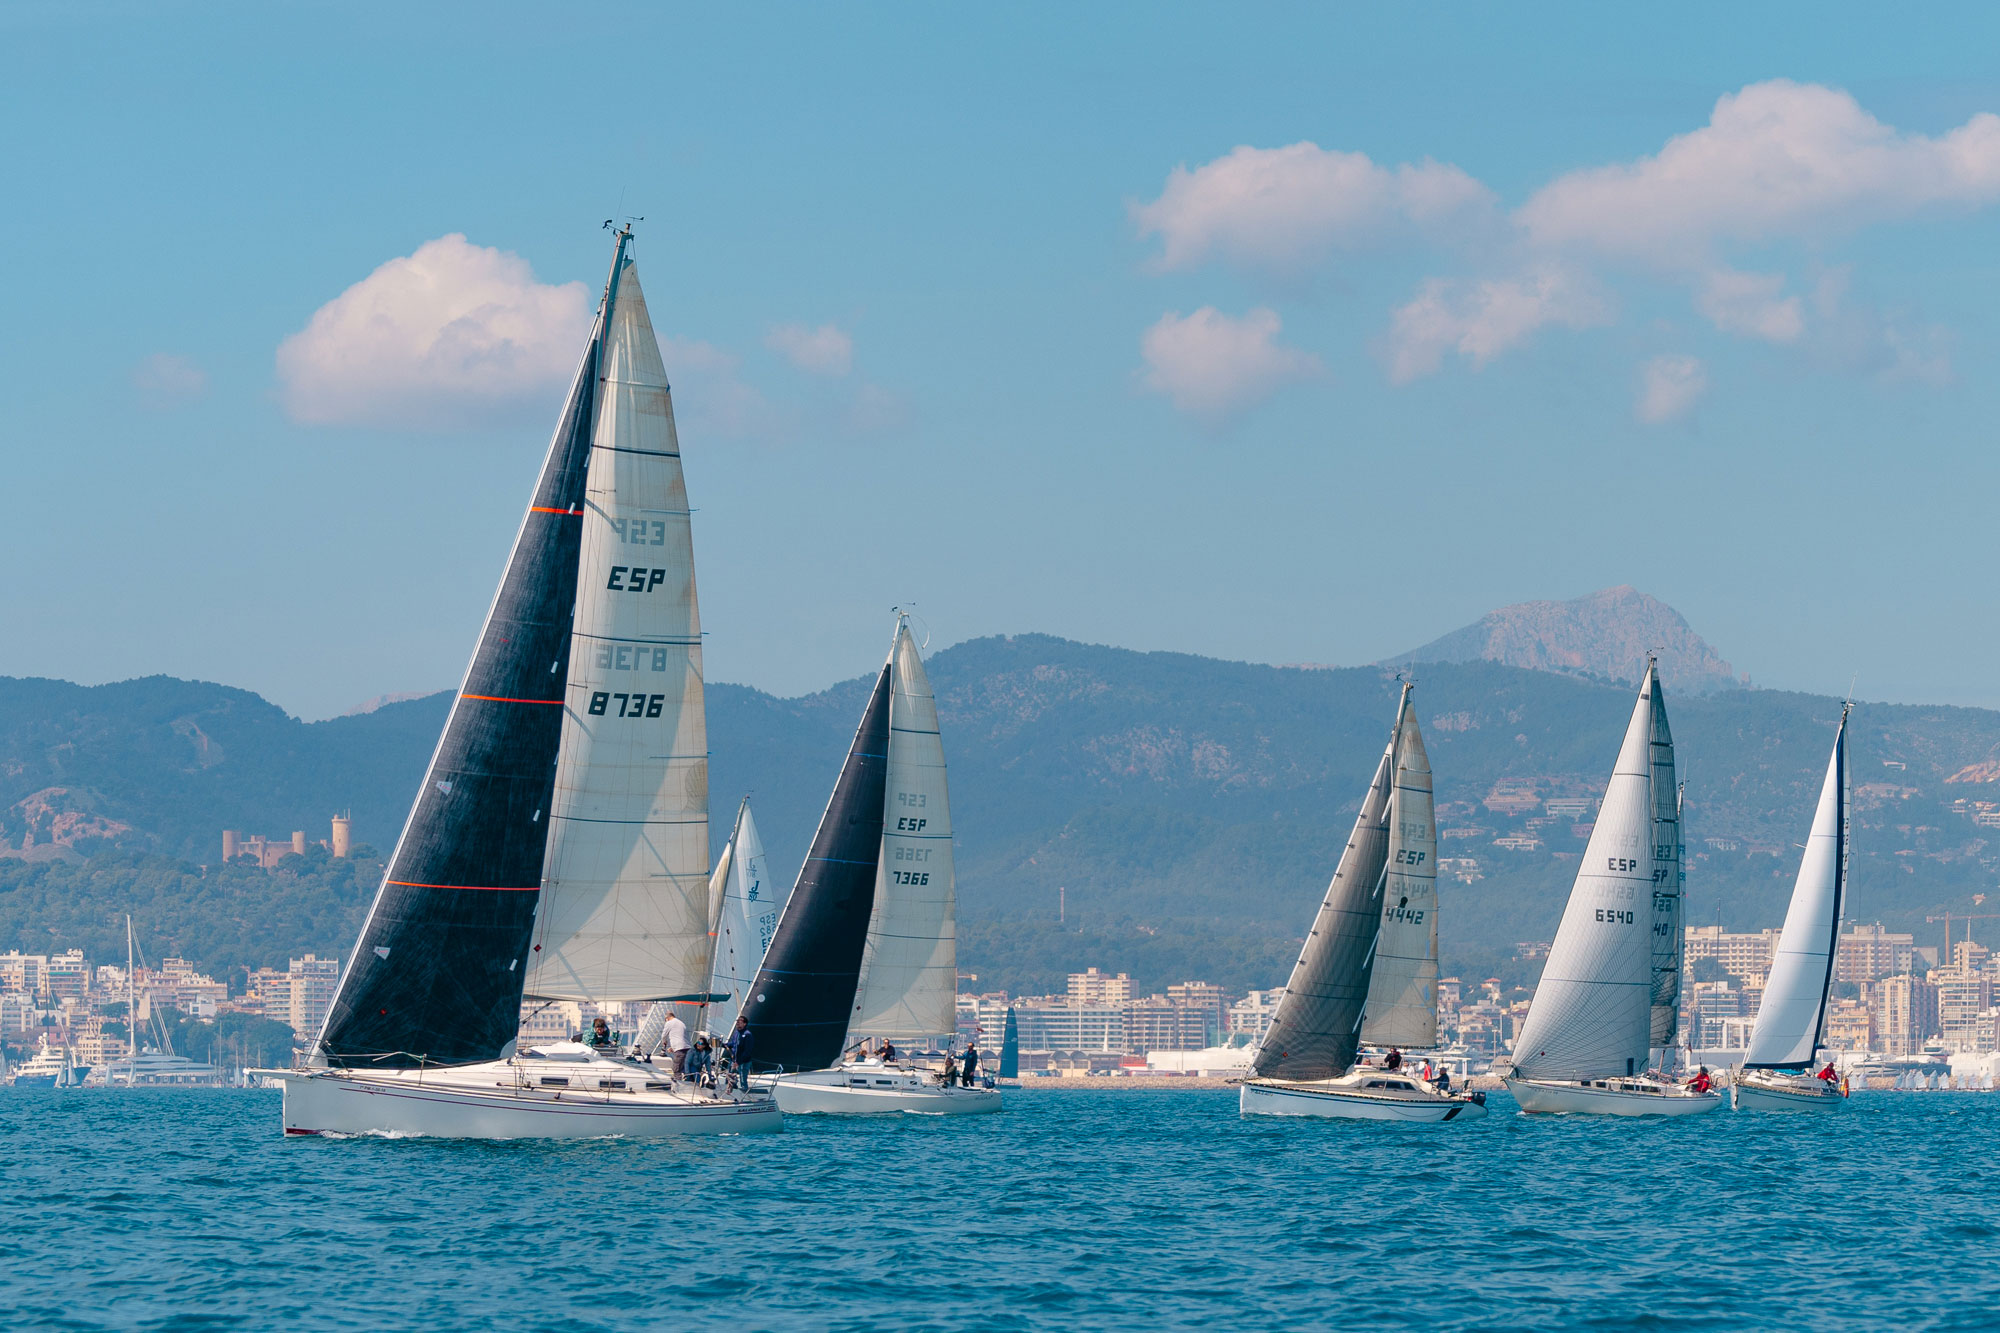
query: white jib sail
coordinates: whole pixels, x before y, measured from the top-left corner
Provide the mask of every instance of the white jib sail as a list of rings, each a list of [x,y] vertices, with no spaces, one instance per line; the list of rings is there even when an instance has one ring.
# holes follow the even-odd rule
[[[1651,746],[1659,681],[1650,664],[1552,948],[1512,1058],[1516,1073],[1525,1078],[1567,1080],[1637,1073],[1647,1065],[1651,1032],[1653,893],[1655,874]]]
[[[722,1034],[729,1032],[760,966],[792,886],[767,877],[764,851],[747,799],[741,807],[731,844],[717,925],[711,994],[728,997],[711,1002],[707,1023],[710,1032]]]
[[[1407,685],[1395,739],[1395,774],[1389,809],[1390,840],[1381,905],[1380,922],[1361,1035],[1364,1043],[1421,1048],[1437,1045],[1436,985],[1438,980],[1436,863],[1432,776]]]
[[[1835,741],[1783,928],[1745,1059],[1746,1067],[1803,1068],[1813,1061],[1820,1036],[1840,920],[1846,868],[1847,806],[1843,717]]]
[[[850,1041],[864,1036],[910,1039],[954,1033],[956,1026],[956,926],[952,842],[945,762],[935,704],[920,655],[904,619],[899,621],[891,656],[892,678],[884,824],[874,903],[864,949],[861,977],[849,1025]]]
[[[635,269],[628,260],[618,280],[600,370],[602,389],[590,463],[569,681],[534,956],[525,990],[542,998],[610,1002],[705,994],[711,967],[708,909],[708,771],[699,626],[689,514],[668,382]]]

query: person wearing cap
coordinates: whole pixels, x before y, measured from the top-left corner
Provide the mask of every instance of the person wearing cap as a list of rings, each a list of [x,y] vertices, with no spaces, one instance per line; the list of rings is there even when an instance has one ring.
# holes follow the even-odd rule
[[[963,1058],[960,1077],[962,1085],[968,1088],[974,1086],[975,1077],[980,1057],[975,1041],[968,1041]]]

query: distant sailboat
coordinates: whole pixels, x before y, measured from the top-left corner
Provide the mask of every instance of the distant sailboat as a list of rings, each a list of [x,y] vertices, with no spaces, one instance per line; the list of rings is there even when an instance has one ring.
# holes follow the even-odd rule
[[[906,617],[899,616],[891,652],[879,676],[797,885],[786,904],[744,1010],[753,1033],[756,1070],[773,1070],[775,1095],[786,1112],[862,1113],[904,1111],[955,1114],[999,1110],[1000,1093],[983,1087],[946,1086],[927,1070],[873,1059],[843,1060],[843,1052],[868,1039],[911,1042],[950,1037],[956,1030],[956,924],[951,822],[944,755],[932,691]]]
[[[670,391],[631,255],[629,230],[620,233],[599,314],[498,593],[422,786],[305,1070],[282,1072],[287,1133],[394,1132],[462,1137],[648,1136],[778,1129],[781,1117],[768,1096],[702,1096],[677,1086],[657,1067],[574,1042],[516,1052],[522,999],[705,1002],[709,977],[706,744],[692,550]]]
[[[729,1034],[771,942],[790,891],[787,886],[772,881],[766,873],[765,854],[747,797],[741,802],[736,823],[718,869],[714,965],[709,987],[712,997],[705,1024],[714,1035]]]
[[[1732,1103],[1739,1110],[1823,1109],[1840,1105],[1843,1095],[1835,1080],[1815,1077],[1816,1055],[1823,1035],[1845,893],[1848,852],[1848,779],[1845,761],[1845,731],[1848,709],[1844,707],[1774,960],[1766,984],[1749,1047],[1732,1083]]]
[[[1351,835],[1240,1096],[1242,1113],[1442,1122],[1484,1114],[1484,1094],[1444,1092],[1404,1069],[1354,1063],[1362,1043],[1417,1048],[1436,1046],[1437,914],[1432,779],[1411,699],[1412,687],[1404,683],[1392,733]]]
[[[1674,1045],[1678,996],[1681,846],[1673,743],[1656,666],[1650,659],[1620,752],[1544,970],[1510,1061],[1498,1063],[1524,1112],[1636,1115],[1676,1115],[1714,1110],[1722,1100],[1713,1092],[1699,1093],[1650,1068],[1653,1050]]]

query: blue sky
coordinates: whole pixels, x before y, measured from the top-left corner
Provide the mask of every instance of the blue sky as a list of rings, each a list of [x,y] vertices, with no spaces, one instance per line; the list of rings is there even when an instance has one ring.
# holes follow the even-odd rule
[[[497,576],[576,353],[570,324],[603,282],[606,216],[640,214],[638,260],[677,391],[712,677],[795,694],[868,669],[887,650],[890,605],[914,602],[940,644],[1007,631],[1274,662],[1366,662],[1424,642],[1502,604],[1631,583],[1665,599],[1759,684],[2000,707],[1988,547],[2000,477],[1993,364],[2000,349],[2000,80],[1993,10],[1695,6],[1645,18],[1582,7],[1407,14],[1144,5],[1012,10],[649,9],[14,5],[0,12],[7,273],[0,337],[10,521],[0,531],[0,672],[103,681],[162,671],[251,687],[307,718],[456,680]],[[436,350],[452,301],[477,304],[475,356]]]

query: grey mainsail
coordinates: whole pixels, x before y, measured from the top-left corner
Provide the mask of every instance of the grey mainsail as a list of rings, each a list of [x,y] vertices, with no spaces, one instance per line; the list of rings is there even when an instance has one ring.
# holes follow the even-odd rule
[[[1675,752],[1664,703],[1656,688],[1652,709],[1651,765],[1654,875],[1652,899],[1650,1044],[1654,1049],[1672,1048],[1677,1038],[1684,933],[1682,927],[1685,884],[1681,822],[1681,792],[1677,782]]]
[[[1437,1044],[1438,916],[1432,774],[1406,683],[1392,748],[1396,768],[1389,809],[1390,842],[1379,912],[1379,929],[1360,1039],[1366,1044],[1424,1048]]]
[[[1352,1064],[1359,1045],[1362,1014],[1369,990],[1369,962],[1380,924],[1379,893],[1383,882],[1390,841],[1389,816],[1395,757],[1395,736],[1392,732],[1349,838],[1266,1035],[1252,1062],[1253,1075],[1300,1080],[1324,1079],[1343,1073]]]

